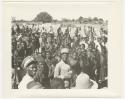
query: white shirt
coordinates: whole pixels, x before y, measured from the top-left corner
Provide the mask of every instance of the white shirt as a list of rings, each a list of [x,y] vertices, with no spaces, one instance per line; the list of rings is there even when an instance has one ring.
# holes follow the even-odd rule
[[[27,84],[32,81],[35,80],[27,74],[23,77],[23,78],[18,87],[20,89],[27,89]]]
[[[60,78],[64,79],[66,77],[64,76],[68,76],[70,72],[70,66],[67,64],[62,61],[64,60],[62,60],[56,65],[54,73],[54,77]]]
[[[96,45],[99,52],[101,52],[101,46],[98,41],[95,41],[95,45]]]

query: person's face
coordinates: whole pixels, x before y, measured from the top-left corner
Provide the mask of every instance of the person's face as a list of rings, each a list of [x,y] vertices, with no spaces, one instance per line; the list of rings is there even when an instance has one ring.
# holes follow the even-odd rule
[[[37,71],[37,64],[33,63],[35,64],[31,64],[31,65],[27,67],[27,69],[29,76],[34,77]]]
[[[75,54],[74,52],[72,57],[75,59],[76,59],[76,55],[77,57],[76,52]]]
[[[22,47],[24,47],[24,43],[21,43]]]
[[[81,46],[82,49],[85,49],[85,45],[83,43]]]
[[[46,53],[46,58],[49,59],[50,57],[50,53]]]
[[[67,61],[68,55],[67,53],[63,53],[61,56],[62,59],[65,63]]]
[[[92,50],[92,46],[89,46],[89,50]]]
[[[37,70],[42,70],[44,68],[44,64],[42,62],[38,62]]]
[[[69,88],[69,81],[64,81],[64,86],[65,88]]]
[[[101,40],[99,37],[97,40],[100,44]]]
[[[43,51],[41,54],[45,59],[46,55]]]

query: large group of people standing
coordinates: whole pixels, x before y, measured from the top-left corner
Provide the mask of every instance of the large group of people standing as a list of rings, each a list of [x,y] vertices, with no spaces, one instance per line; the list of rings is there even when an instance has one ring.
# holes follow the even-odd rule
[[[31,24],[30,26],[27,24],[24,25],[19,23],[14,23],[14,26],[13,24],[11,30],[12,41],[12,77],[11,76],[12,83],[12,89],[96,89],[107,88],[108,86],[107,81],[108,83],[108,53],[107,46],[108,36],[107,38],[108,31],[102,27],[100,27],[99,31],[100,35],[98,36],[95,30],[95,27],[91,26],[92,25],[88,26],[84,25],[84,28],[79,27],[75,27],[74,35],[72,37],[71,34],[72,30],[71,32],[72,27],[68,26],[62,32],[62,25],[61,25],[56,29],[56,33],[53,29],[55,28],[53,26],[49,26],[49,29],[47,29],[43,26],[41,27],[37,27],[37,24]],[[84,34],[84,36],[82,35],[80,34]],[[81,32],[84,31],[83,33]]]

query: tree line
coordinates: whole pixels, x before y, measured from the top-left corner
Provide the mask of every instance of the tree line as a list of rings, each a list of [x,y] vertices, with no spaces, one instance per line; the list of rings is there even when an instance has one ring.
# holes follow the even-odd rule
[[[101,18],[96,17],[92,18],[92,17],[85,18],[81,16],[77,19],[72,19],[62,18],[62,20],[54,19],[53,18],[49,13],[45,12],[41,12],[38,14],[37,15],[33,20],[30,21],[33,22],[40,22],[45,23],[58,22],[74,22],[82,24],[83,23],[87,23],[100,24],[104,24],[106,22],[108,21],[105,21]],[[14,18],[12,18],[12,22],[18,21],[21,22],[28,22],[26,20],[20,19],[22,20],[17,20]]]

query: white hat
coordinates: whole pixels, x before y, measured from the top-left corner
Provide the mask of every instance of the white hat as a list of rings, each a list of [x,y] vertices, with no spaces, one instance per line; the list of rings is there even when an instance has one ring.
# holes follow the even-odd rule
[[[62,48],[61,50],[61,54],[65,53],[69,53],[69,49],[67,48]]]
[[[36,62],[35,58],[31,57],[33,56],[28,56],[23,60],[22,65],[22,67],[25,68],[27,67],[29,63],[34,62]]]
[[[76,80],[76,88],[79,89],[97,89],[98,88],[98,84],[94,81],[90,79],[88,75],[82,72],[78,75],[78,76]]]

